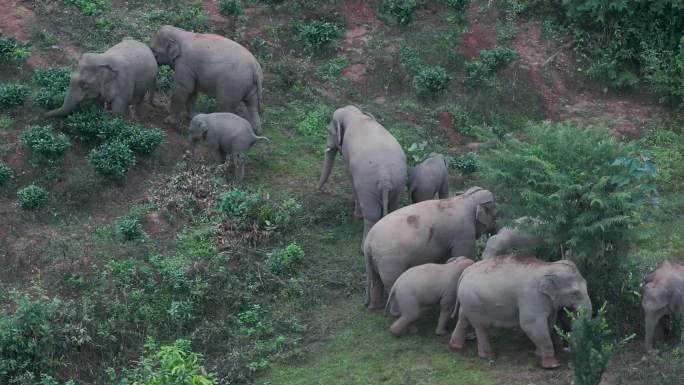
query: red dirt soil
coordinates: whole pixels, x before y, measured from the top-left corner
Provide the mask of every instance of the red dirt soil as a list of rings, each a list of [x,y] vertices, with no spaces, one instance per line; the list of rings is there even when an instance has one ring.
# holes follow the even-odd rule
[[[340,2],[338,9],[340,13],[345,16],[346,29],[345,33],[343,50],[350,61],[349,66],[342,71],[342,75],[354,82],[359,82],[363,81],[368,70],[372,64],[369,60],[368,55],[364,55],[360,47],[364,47],[364,39],[370,33],[374,33],[383,27],[383,23],[379,20],[373,11],[367,6],[365,2],[358,0],[352,0],[344,2]]]
[[[479,6],[473,4],[467,9],[466,14],[468,21],[468,27],[465,33],[463,33],[460,44],[461,51],[466,58],[472,58],[478,55],[479,51],[493,49],[496,45],[496,37],[492,25],[484,21],[481,21],[478,15]],[[491,14],[485,18],[493,19],[495,15]]]

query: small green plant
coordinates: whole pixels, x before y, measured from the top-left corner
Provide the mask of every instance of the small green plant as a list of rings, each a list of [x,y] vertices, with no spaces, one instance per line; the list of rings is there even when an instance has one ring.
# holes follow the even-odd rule
[[[41,187],[33,184],[25,187],[17,191],[16,197],[16,201],[18,205],[22,208],[26,210],[35,210],[40,208],[46,204],[48,197],[48,193]]]
[[[268,256],[266,260],[266,264],[271,272],[278,274],[285,274],[294,272],[298,265],[302,263],[305,254],[300,245],[296,243],[290,243],[282,250],[275,251]]]
[[[319,51],[341,35],[341,28],[336,24],[331,22],[315,20],[309,23],[303,23],[295,24],[295,38],[302,43],[309,49],[315,51]]]
[[[464,174],[470,174],[478,170],[478,157],[476,153],[470,152],[465,154],[449,158],[448,162],[449,166],[455,168]]]
[[[486,80],[494,73],[498,70],[504,67],[517,58],[517,52],[513,49],[502,47],[497,47],[490,50],[481,51],[478,58],[465,63],[465,83],[469,86],[474,86]]]
[[[266,41],[262,38],[258,36],[256,36],[251,40],[250,45],[255,56],[259,57],[260,58],[265,57],[268,53],[268,45]]]
[[[130,148],[134,152],[139,155],[149,155],[164,141],[165,135],[161,130],[155,129],[148,129],[133,123],[128,123],[126,127],[115,136],[115,140],[119,140],[125,142]]]
[[[56,108],[62,105],[66,91],[69,86],[71,73],[68,68],[52,67],[44,67],[36,70],[32,78],[33,82],[37,84],[41,87],[33,96],[33,101],[40,106],[46,109],[51,109]]]
[[[418,8],[418,4],[416,0],[383,0],[383,6],[387,13],[395,19],[397,23],[402,24],[407,24],[411,22],[414,11]]]
[[[241,0],[220,0],[218,4],[219,12],[223,15],[236,17],[242,15],[244,12],[243,6]]]
[[[92,15],[103,11],[109,9],[110,5],[109,0],[66,0],[67,3],[69,3],[77,8],[86,15]]]
[[[419,94],[433,94],[447,89],[450,79],[450,77],[445,69],[436,65],[435,67],[424,67],[420,69],[413,79],[413,86]]]
[[[410,145],[407,149],[407,153],[409,154],[409,158],[412,164],[416,164],[421,162],[427,154],[426,149],[428,142],[424,141],[422,142],[415,142]]]
[[[124,217],[118,219],[115,223],[116,232],[126,241],[131,241],[138,240],[144,238],[145,234],[143,227],[138,218]]]
[[[41,156],[49,160],[56,160],[62,157],[67,152],[71,145],[66,135],[62,134],[54,134],[52,126],[47,125],[45,126],[30,126],[22,132],[21,139],[22,144],[29,148],[32,152]]]
[[[324,104],[316,104],[312,106],[304,105],[297,102],[294,106],[297,113],[295,116],[297,122],[295,126],[296,129],[300,134],[321,136],[326,134],[323,129],[327,124],[332,112],[328,106]]]
[[[4,59],[8,61],[14,61],[26,59],[30,56],[30,50],[31,46],[30,43],[23,43],[19,41],[12,37],[7,37],[0,34],[0,58]]]
[[[0,187],[10,182],[14,177],[14,173],[13,171],[7,164],[0,162]]]
[[[58,42],[58,40],[56,36],[52,33],[46,30],[43,30],[40,32],[41,42],[45,47],[50,47],[55,46]]]
[[[106,177],[113,178],[120,178],[137,163],[133,152],[127,143],[120,141],[112,141],[96,147],[92,149],[88,155],[88,160],[97,172]]]
[[[251,194],[241,189],[234,188],[221,194],[217,209],[221,212],[225,213],[229,220],[238,223],[245,223],[249,217],[256,216],[259,201],[259,197],[255,194]]]
[[[179,6],[169,10],[159,9],[149,12],[148,16],[148,20],[156,26],[167,24],[175,26],[189,31],[198,32],[203,32],[207,30],[207,22],[208,16],[202,5],[202,1],[194,1],[189,3],[184,2],[185,6]]]
[[[105,126],[107,126],[109,118],[103,111],[94,106],[89,106],[69,115],[64,123],[66,131],[72,136],[83,141],[92,141],[96,140]]]
[[[0,107],[9,107],[23,105],[27,98],[30,92],[29,88],[25,85],[19,84],[0,84]]]
[[[157,77],[156,84],[158,90],[162,92],[167,92],[171,90],[171,86],[173,77],[173,71],[169,65],[160,65]]]

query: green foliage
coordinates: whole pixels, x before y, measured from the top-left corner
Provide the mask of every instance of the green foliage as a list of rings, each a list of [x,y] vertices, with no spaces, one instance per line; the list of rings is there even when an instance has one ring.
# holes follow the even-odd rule
[[[285,274],[294,272],[297,266],[302,263],[304,256],[304,252],[299,244],[295,243],[289,243],[285,249],[272,252],[266,259],[266,264],[271,272],[278,274]]]
[[[424,160],[427,154],[426,148],[428,143],[425,141],[419,143],[413,142],[406,150],[409,156],[410,163],[414,165],[419,163]]]
[[[472,152],[467,152],[469,153],[448,158],[447,161],[448,166],[454,168],[458,170],[463,174],[470,174],[475,172],[478,168],[478,157],[476,153]]]
[[[241,0],[219,0],[218,6],[219,12],[223,15],[236,17],[242,15],[244,12],[243,6]]]
[[[614,183],[614,177],[619,171],[613,164],[616,159],[627,154],[629,149],[616,144],[605,131],[598,128],[587,129],[568,123],[553,124],[545,122],[526,126],[524,133],[530,143],[524,143],[514,140],[504,142],[502,148],[493,151],[492,156],[482,158],[487,179],[493,186],[497,186],[497,199],[505,206],[505,210],[512,218],[528,215],[540,218],[545,222],[542,226],[544,245],[543,257],[554,260],[561,258],[560,251],[564,249],[568,257],[575,261],[588,283],[590,294],[595,302],[609,300],[617,303],[621,301],[623,287],[628,276],[625,256],[629,247],[630,224],[634,223],[634,212],[643,202],[643,185],[634,183],[621,186]]]
[[[413,86],[419,94],[433,94],[447,89],[450,79],[450,77],[445,69],[436,65],[435,67],[421,67],[413,79]]]
[[[504,67],[517,58],[517,54],[516,51],[512,49],[503,47],[497,47],[490,50],[481,51],[478,58],[465,63],[465,83],[470,86],[474,86],[486,80],[498,70]]]
[[[40,106],[46,109],[53,109],[61,106],[64,100],[65,94],[69,86],[71,72],[68,68],[52,67],[44,67],[36,70],[32,78],[33,82],[41,87],[33,96],[33,101]]]
[[[68,3],[76,7],[80,10],[86,15],[93,15],[97,13],[100,13],[110,8],[110,4],[109,0],[64,0]]]
[[[0,108],[5,107],[9,107],[23,105],[28,96],[30,92],[29,88],[25,85],[19,84],[0,84]]]
[[[132,241],[141,239],[145,237],[145,233],[142,225],[137,218],[127,217],[123,217],[116,220],[115,224],[116,232],[126,241]]]
[[[83,141],[93,141],[97,139],[101,131],[104,131],[108,123],[108,117],[105,113],[94,106],[89,106],[69,115],[66,119],[65,126],[66,131],[72,136]]]
[[[295,119],[296,123],[295,128],[300,134],[324,137],[328,134],[325,129],[332,114],[332,109],[325,104],[306,105],[302,103],[293,103],[292,109],[295,113]]]
[[[461,11],[465,9],[470,3],[472,1],[468,0],[442,0],[443,3],[449,7],[457,11]]]
[[[12,37],[6,37],[0,34],[0,58],[9,61],[14,61],[26,59],[30,56],[30,50],[31,46],[30,43],[23,43],[18,41]]]
[[[294,25],[295,35],[295,39],[302,43],[309,49],[315,51],[319,51],[341,35],[341,27],[335,23],[324,21],[315,20],[308,23],[298,23]]]
[[[10,182],[14,177],[14,172],[7,164],[0,162],[0,187]]]
[[[383,8],[397,23],[402,24],[409,24],[412,20],[412,15],[417,8],[418,8],[418,4],[416,0],[383,0],[382,4]]]
[[[29,126],[23,131],[20,139],[23,145],[29,148],[32,152],[41,156],[49,160],[56,160],[62,157],[69,149],[71,145],[67,136],[61,133],[55,134],[51,125],[44,126]]]
[[[43,30],[40,32],[41,42],[45,47],[50,47],[55,46],[58,42],[58,40],[56,36],[52,33],[46,30]]]
[[[271,201],[267,195],[259,193],[252,193],[236,188],[234,188],[221,194],[217,207],[217,210],[225,215],[235,229],[244,231],[248,229],[264,231],[268,235],[280,232],[285,232],[292,224],[301,207],[294,199],[286,199],[278,203]]]
[[[133,152],[127,143],[120,141],[112,141],[93,148],[88,155],[88,160],[97,172],[108,178],[120,178],[137,163]]]
[[[261,3],[262,3],[273,6],[281,4],[286,0],[257,0]]]
[[[148,13],[148,20],[157,26],[168,24],[181,28],[188,31],[197,32],[204,32],[208,30],[207,22],[208,16],[202,5],[202,1],[194,1],[187,3],[183,2],[183,4],[169,9],[157,9]]]
[[[132,151],[139,155],[149,155],[164,141],[165,135],[161,130],[155,129],[147,129],[134,123],[128,123],[123,130],[120,131],[119,134],[114,137],[114,140],[118,140],[124,142],[130,147]]]
[[[26,210],[35,210],[40,208],[47,203],[48,195],[47,191],[41,187],[33,184],[31,184],[17,191],[16,196],[16,201],[18,205],[22,208]]]
[[[259,199],[258,195],[249,193],[240,189],[234,188],[223,193],[220,198],[217,208],[219,211],[225,213],[228,218],[233,221],[239,223],[245,223],[250,217],[254,217],[257,213]]]
[[[157,76],[156,85],[158,90],[162,92],[168,92],[171,90],[171,86],[173,77],[173,71],[169,65],[160,65],[159,70]]]

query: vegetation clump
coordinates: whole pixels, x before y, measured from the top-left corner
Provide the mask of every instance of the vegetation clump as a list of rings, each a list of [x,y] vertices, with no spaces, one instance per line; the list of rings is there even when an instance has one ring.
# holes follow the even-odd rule
[[[23,105],[27,98],[30,92],[29,88],[25,85],[19,84],[0,84],[0,107],[11,107]]]
[[[126,172],[136,164],[136,160],[133,152],[127,143],[120,141],[112,141],[98,146],[92,149],[88,155],[88,160],[97,172],[106,177],[115,179],[123,177]]]
[[[0,58],[1,58],[7,61],[16,61],[25,59],[30,56],[31,43],[23,43],[12,37],[7,37],[0,34]]]
[[[304,252],[299,244],[295,243],[291,243],[282,250],[275,251],[268,256],[266,260],[266,264],[271,272],[278,274],[292,273],[302,261],[304,256]]]
[[[498,70],[504,67],[517,58],[517,54],[516,51],[512,49],[503,47],[497,47],[490,50],[481,51],[478,58],[474,60],[465,63],[465,83],[470,86],[474,86],[486,80]]]
[[[68,68],[52,67],[44,67],[36,70],[32,78],[33,82],[41,87],[33,96],[33,101],[44,109],[53,109],[61,106],[64,100],[65,94],[69,86],[71,72]]]
[[[109,9],[110,5],[110,0],[66,0],[66,2],[74,6],[80,10],[86,15],[92,15],[103,11]]]
[[[339,26],[332,22],[315,20],[308,23],[300,23],[295,25],[295,38],[309,49],[315,51],[319,51],[336,39],[341,35],[341,30]]]
[[[26,210],[35,210],[40,208],[47,203],[48,195],[47,191],[41,187],[36,185],[31,184],[17,191],[16,198],[17,204],[22,208]]]
[[[132,241],[141,239],[145,237],[145,233],[141,222],[136,218],[127,217],[123,217],[118,219],[115,223],[116,231],[125,241]]]
[[[418,7],[418,4],[416,0],[383,0],[383,6],[385,10],[397,23],[402,24],[409,24],[412,20],[412,16],[415,11]]]
[[[446,90],[449,84],[450,77],[445,69],[439,66],[431,67],[426,66],[419,69],[417,74],[413,77],[413,86],[419,94],[434,94]]]
[[[236,17],[242,15],[244,12],[243,6],[241,0],[220,0],[218,6],[219,12],[223,15]]]
[[[10,182],[14,177],[14,173],[13,171],[7,164],[0,162],[0,187]]]
[[[61,133],[55,134],[51,125],[44,126],[30,126],[24,130],[21,136],[21,142],[34,153],[39,155],[48,160],[56,160],[62,157],[67,152],[71,145],[67,136]]]

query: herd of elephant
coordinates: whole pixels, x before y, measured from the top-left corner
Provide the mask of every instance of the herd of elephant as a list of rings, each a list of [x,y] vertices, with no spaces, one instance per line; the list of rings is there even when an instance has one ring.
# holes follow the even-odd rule
[[[516,228],[505,227],[497,231],[493,193],[477,186],[449,198],[447,169],[443,155],[431,153],[407,175],[407,158],[398,141],[372,115],[352,105],[336,109],[329,124],[324,164],[319,183],[322,190],[331,172],[337,152],[341,152],[351,181],[355,206],[354,215],[364,221],[362,249],[366,271],[365,305],[370,309],[386,308],[396,319],[389,329],[396,336],[416,330],[415,323],[422,311],[438,304],[440,310],[436,333],[443,336],[449,318],[458,318],[450,340],[450,347],[463,348],[469,329],[474,329],[480,357],[491,357],[493,353],[488,336],[488,328],[519,326],[535,345],[543,368],[558,367],[552,330],[560,310],[585,308],[590,314],[592,307],[585,280],[574,263],[568,260],[546,262],[531,256],[517,257],[508,255],[511,251],[534,247],[541,239]],[[132,39],[125,39],[102,54],[84,53],[72,75],[63,106],[45,114],[49,117],[69,115],[81,102],[103,99],[115,115],[127,116],[131,105],[138,120],[146,94],[152,103],[155,93],[158,65],[169,64],[173,70],[172,97],[165,122],[177,128],[185,111],[190,118],[189,139],[193,153],[197,140],[206,139],[212,158],[220,164],[230,155],[235,167],[235,178],[239,183],[243,178],[246,153],[256,141],[263,139],[261,125],[263,74],[258,61],[246,48],[222,36],[189,32],[172,26],[162,26],[148,45]],[[684,314],[684,266],[665,261],[655,272],[648,276],[643,291],[643,306],[646,317],[645,345],[648,350],[654,349],[654,335],[659,319],[667,314],[680,315]],[[195,105],[199,91],[215,97],[220,113],[195,114]],[[476,261],[476,239],[491,233],[480,261]],[[399,209],[400,194],[407,187],[411,205]],[[244,119],[232,113],[244,102],[248,117]],[[525,217],[516,222],[522,226],[537,219]]]

